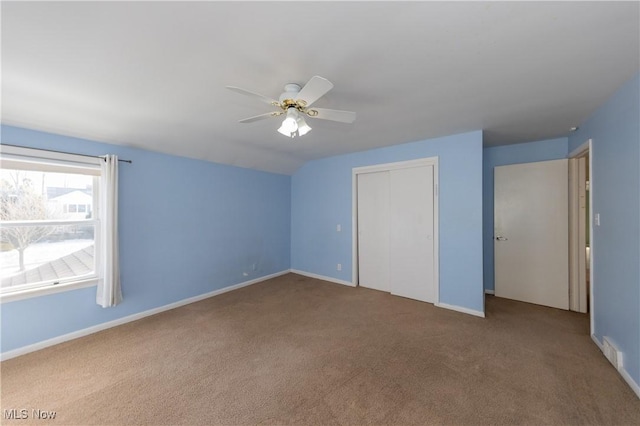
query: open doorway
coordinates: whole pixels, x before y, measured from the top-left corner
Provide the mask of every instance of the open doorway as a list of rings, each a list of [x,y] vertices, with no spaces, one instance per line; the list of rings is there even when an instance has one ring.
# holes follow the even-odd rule
[[[591,139],[570,154],[569,165],[569,233],[570,260],[569,271],[570,286],[569,290],[570,304],[570,310],[591,314],[593,305],[592,291],[593,285],[593,270],[592,217],[591,202],[592,198],[593,178],[591,166]]]

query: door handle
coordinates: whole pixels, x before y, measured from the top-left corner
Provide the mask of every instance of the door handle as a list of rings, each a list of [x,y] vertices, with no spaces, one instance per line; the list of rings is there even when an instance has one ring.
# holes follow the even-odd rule
[[[501,236],[496,236],[496,240],[499,241],[507,241],[508,239],[508,238]]]

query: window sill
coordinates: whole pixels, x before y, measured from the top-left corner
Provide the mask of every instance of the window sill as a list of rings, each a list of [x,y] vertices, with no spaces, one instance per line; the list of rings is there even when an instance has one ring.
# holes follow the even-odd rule
[[[92,278],[84,280],[72,282],[68,283],[35,288],[9,293],[0,294],[0,303],[6,303],[30,298],[59,293],[82,288],[92,287],[97,285],[98,278]]]

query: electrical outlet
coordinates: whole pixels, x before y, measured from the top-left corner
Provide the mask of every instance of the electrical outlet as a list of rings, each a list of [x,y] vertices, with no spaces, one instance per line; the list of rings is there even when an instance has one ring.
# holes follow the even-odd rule
[[[341,232],[341,225],[339,224],[337,224],[336,229],[337,232]]]
[[[341,271],[342,270],[342,266],[339,262],[337,265],[337,271]]]

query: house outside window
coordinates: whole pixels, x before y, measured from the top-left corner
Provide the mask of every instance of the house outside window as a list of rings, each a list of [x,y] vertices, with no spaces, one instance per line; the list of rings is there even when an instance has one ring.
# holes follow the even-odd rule
[[[99,258],[96,248],[100,235],[98,199],[100,176],[100,159],[89,157],[22,148],[1,146],[0,158],[0,295],[4,301],[18,295],[36,295],[96,284]]]

